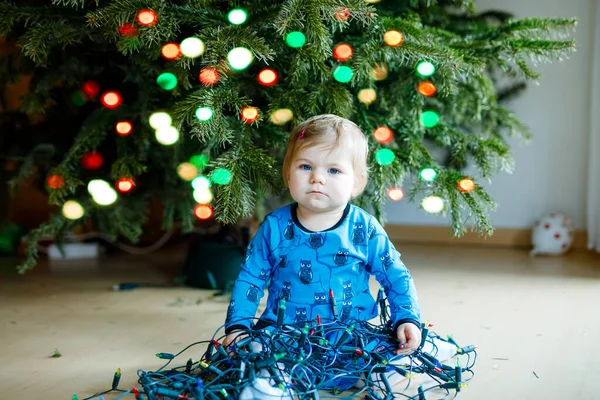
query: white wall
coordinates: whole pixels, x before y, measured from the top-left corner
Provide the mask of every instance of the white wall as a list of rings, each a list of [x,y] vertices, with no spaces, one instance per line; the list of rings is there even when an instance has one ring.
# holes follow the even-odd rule
[[[576,228],[585,228],[585,207],[588,152],[587,153],[591,92],[591,67],[593,55],[592,45],[595,2],[600,0],[476,0],[479,11],[494,9],[506,11],[518,18],[527,17],[577,17],[578,23],[574,37],[577,43],[577,50],[569,59],[541,65],[536,68],[542,73],[538,86],[532,81],[526,90],[508,106],[519,118],[531,128],[534,138],[529,144],[513,143],[512,149],[515,162],[515,171],[512,175],[501,173],[495,176],[491,185],[485,185],[498,204],[498,210],[491,215],[492,224],[496,227],[530,227],[534,219],[543,213],[558,210],[572,217]],[[421,225],[448,225],[449,218],[427,214],[415,204],[403,200],[397,203],[390,202],[387,208],[387,222],[394,224]]]

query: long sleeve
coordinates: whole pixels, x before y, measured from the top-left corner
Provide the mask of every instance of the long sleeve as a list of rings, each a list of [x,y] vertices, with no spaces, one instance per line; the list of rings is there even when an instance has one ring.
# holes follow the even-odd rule
[[[225,324],[225,331],[228,333],[236,328],[247,328],[251,326],[261,299],[264,294],[264,290],[272,274],[272,263],[269,245],[270,235],[271,230],[268,221],[266,220],[259,228],[246,250],[246,257],[241,267],[241,270],[234,285],[230,304],[227,313]]]
[[[368,256],[371,272],[382,286],[384,289],[388,299],[394,329],[399,325],[406,322],[411,322],[420,328],[420,311],[416,289],[411,275],[409,271],[400,259],[400,254],[391,242],[383,228],[376,219],[373,218],[370,223],[368,235]]]

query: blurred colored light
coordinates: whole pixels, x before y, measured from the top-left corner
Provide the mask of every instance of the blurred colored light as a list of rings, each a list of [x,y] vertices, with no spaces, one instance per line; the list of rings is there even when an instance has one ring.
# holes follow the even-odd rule
[[[417,88],[418,92],[423,95],[428,97],[433,96],[436,92],[436,88],[434,84],[432,82],[428,81],[424,81],[420,83],[419,84]]]
[[[150,115],[149,119],[149,123],[152,128],[156,130],[156,129],[160,129],[162,127],[170,126],[172,123],[172,119],[170,115],[168,113],[164,112],[155,112]]]
[[[177,168],[177,172],[180,178],[186,181],[191,181],[197,176],[198,172],[198,170],[196,166],[190,163],[186,162],[180,164]]]
[[[282,125],[290,121],[293,117],[293,112],[289,109],[279,109],[277,110],[271,114],[271,120],[274,124],[281,125]]]
[[[173,60],[178,58],[181,54],[180,46],[176,43],[166,43],[162,48],[161,53],[164,58],[169,60]]]
[[[84,210],[80,203],[74,200],[69,200],[64,203],[62,208],[62,212],[63,216],[68,219],[75,220],[81,218],[84,214]]]
[[[247,19],[247,12],[242,9],[239,8],[231,10],[228,14],[228,18],[229,22],[235,25],[239,25],[244,23]]]
[[[213,199],[213,196],[211,191],[208,187],[204,189],[198,189],[193,191],[193,197],[196,202],[202,204],[206,204],[210,203]]]
[[[426,111],[422,113],[420,117],[420,121],[423,126],[427,128],[431,128],[436,126],[439,122],[439,115],[433,111]]]
[[[195,114],[197,118],[201,121],[207,121],[211,119],[213,115],[213,110],[209,107],[198,107],[196,110]]]
[[[334,69],[333,76],[334,74],[334,79],[338,81],[338,82],[345,83],[349,82],[352,78],[353,76],[353,72],[351,68],[346,66],[339,66]]]
[[[176,127],[170,126],[166,126],[160,128],[155,131],[155,137],[158,142],[163,145],[167,146],[175,144],[179,139],[179,132]]]
[[[254,122],[258,119],[259,115],[259,110],[255,107],[244,107],[241,112],[242,120],[246,123],[250,123]]]
[[[435,66],[431,63],[427,61],[423,61],[418,63],[417,68],[417,73],[425,77],[433,75],[435,71]]]
[[[153,10],[147,9],[143,9],[145,10],[140,10],[137,14],[137,20],[141,25],[146,26],[150,26],[154,25],[157,21],[157,15]]]
[[[90,99],[95,97],[96,96],[97,96],[100,91],[100,87],[98,83],[94,81],[87,81],[83,84],[82,89],[83,91]]]
[[[375,157],[377,163],[381,165],[387,165],[391,164],[394,160],[395,158],[395,154],[389,149],[381,149],[376,152]]]
[[[261,70],[258,75],[258,82],[264,86],[268,86],[266,87],[272,86],[276,84],[278,80],[278,75],[276,71],[272,69],[268,68]]]
[[[303,46],[306,42],[306,38],[304,34],[302,32],[296,31],[292,31],[294,32],[290,32],[285,36],[285,40],[287,44],[287,45],[293,48],[299,48]]]
[[[48,186],[53,189],[57,189],[61,188],[64,184],[64,179],[62,176],[58,175],[52,175],[48,177],[47,182]]]
[[[204,154],[197,154],[199,155],[195,155],[191,156],[189,162],[195,166],[200,169],[203,169],[208,163],[208,158],[209,157]]]
[[[211,178],[213,182],[220,185],[224,185],[230,183],[232,176],[231,172],[229,170],[222,168],[216,168],[211,175]]]
[[[101,102],[105,107],[110,109],[119,107],[121,104],[122,100],[120,94],[115,91],[108,91],[110,92],[106,92],[102,95]]]
[[[116,131],[118,135],[123,136],[128,136],[132,131],[132,125],[130,122],[126,121],[121,121],[116,123]]]
[[[370,88],[366,88],[359,91],[358,96],[359,100],[365,104],[368,105],[372,103],[376,100],[377,95],[375,90]]]
[[[205,85],[213,85],[217,83],[219,79],[219,74],[217,70],[213,68],[206,68],[200,71],[199,78],[200,82]]]
[[[197,218],[201,220],[205,220],[210,218],[213,214],[213,210],[211,206],[204,204],[197,204],[194,209],[194,213]]]
[[[135,185],[134,181],[130,178],[122,178],[118,180],[117,179],[116,185],[118,190],[123,193],[126,193],[131,191]]]
[[[394,201],[399,201],[404,198],[404,193],[402,189],[399,187],[392,187],[388,189],[387,193],[389,198]]]
[[[374,131],[374,136],[375,138],[378,142],[383,144],[388,143],[393,140],[393,131],[388,127],[383,126],[376,128]]]
[[[104,160],[102,156],[98,153],[94,151],[91,151],[84,154],[81,159],[81,163],[84,168],[90,170],[95,170],[100,168],[103,164]]]
[[[419,175],[422,180],[431,182],[435,180],[437,176],[437,172],[434,169],[430,168],[425,168],[421,170]]]
[[[386,44],[391,47],[396,47],[401,45],[404,41],[404,36],[401,32],[394,30],[390,30],[385,33],[383,39]]]
[[[340,44],[336,46],[335,45],[333,52],[333,57],[338,61],[345,61],[351,58],[353,54],[353,50],[351,46],[347,44]]]
[[[205,176],[198,176],[192,180],[191,184],[194,189],[197,190],[207,189],[211,187],[211,183],[209,179]]]
[[[458,183],[458,187],[461,192],[467,193],[473,191],[475,188],[475,183],[472,179],[468,178],[462,178]]]
[[[426,211],[433,214],[441,212],[443,210],[444,206],[443,200],[440,197],[436,196],[428,196],[422,200],[422,206],[425,210]]]
[[[232,69],[238,71],[246,69],[251,63],[253,59],[253,55],[251,51],[244,47],[238,47],[231,50],[228,54],[227,59],[229,64]]]
[[[174,74],[167,72],[160,74],[157,78],[157,84],[162,88],[166,90],[170,90],[174,89],[177,85],[178,81],[176,76]]]
[[[204,53],[205,49],[204,42],[200,39],[196,37],[189,37],[185,39],[180,43],[180,50],[183,55],[187,57],[194,58],[198,57]]]

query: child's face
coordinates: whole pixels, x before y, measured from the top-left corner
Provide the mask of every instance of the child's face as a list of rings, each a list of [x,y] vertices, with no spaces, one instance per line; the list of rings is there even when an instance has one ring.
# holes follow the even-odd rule
[[[299,204],[316,213],[343,210],[348,202],[358,189],[349,152],[337,147],[332,152],[330,146],[320,146],[316,147],[306,146],[298,152],[290,167],[288,183],[291,195]]]

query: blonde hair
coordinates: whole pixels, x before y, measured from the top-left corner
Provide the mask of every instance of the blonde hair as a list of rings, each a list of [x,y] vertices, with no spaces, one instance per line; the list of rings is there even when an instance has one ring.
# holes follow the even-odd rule
[[[312,117],[296,126],[290,134],[282,169],[282,176],[286,187],[288,187],[288,178],[292,162],[300,150],[308,146],[331,145],[333,150],[342,147],[352,153],[352,165],[358,184],[357,196],[364,191],[368,178],[368,168],[367,164],[368,148],[367,138],[355,123],[347,119],[331,114],[323,114]]]

